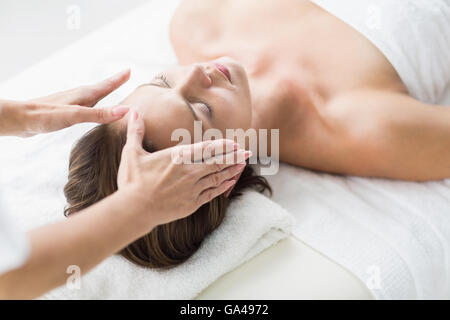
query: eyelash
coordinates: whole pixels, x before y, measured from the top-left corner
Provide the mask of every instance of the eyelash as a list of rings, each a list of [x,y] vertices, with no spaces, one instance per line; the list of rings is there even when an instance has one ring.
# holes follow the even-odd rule
[[[155,78],[158,80],[161,80],[167,87],[171,88],[171,87],[167,79],[164,75],[159,75]]]
[[[156,77],[157,80],[161,80],[167,87],[171,88],[171,87],[165,75],[161,74]],[[208,103],[201,101],[197,102],[200,103],[206,106],[210,114],[212,115],[212,108]]]
[[[212,107],[207,103],[202,101],[198,102],[206,106],[210,114],[212,114]]]

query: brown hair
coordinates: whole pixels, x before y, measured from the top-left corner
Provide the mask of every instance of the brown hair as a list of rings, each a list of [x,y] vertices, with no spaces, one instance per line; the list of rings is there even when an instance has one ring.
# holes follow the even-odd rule
[[[260,192],[269,191],[271,194],[271,188],[263,177],[255,175],[252,168],[247,166],[228,198],[222,195],[205,204],[190,216],[167,224],[157,226],[151,232],[135,241],[120,251],[120,254],[132,262],[145,267],[160,268],[175,266],[185,261],[196,252],[205,237],[217,228],[223,220],[229,201],[241,195],[242,190],[246,188],[252,188]],[[70,157],[68,181],[64,188],[64,191],[68,204],[64,212],[65,216],[69,216],[92,205],[115,192],[118,188],[117,183],[117,175],[121,157],[121,153],[126,141],[126,129],[120,129],[114,128],[110,125],[99,125],[88,132],[80,139],[72,149]],[[151,143],[145,142],[142,147],[149,152],[158,151]]]

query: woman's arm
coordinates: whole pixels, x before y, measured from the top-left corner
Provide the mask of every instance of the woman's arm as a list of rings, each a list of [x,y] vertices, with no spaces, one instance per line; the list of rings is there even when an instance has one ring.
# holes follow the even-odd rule
[[[0,299],[27,299],[37,297],[50,290],[65,283],[69,276],[66,272],[68,267],[72,265],[77,265],[83,275],[109,256],[115,253],[153,228],[152,224],[157,222],[149,219],[143,223],[139,208],[134,205],[132,194],[118,192],[108,198],[64,221],[41,227],[28,233],[31,246],[31,254],[25,265],[17,269],[0,276]]]
[[[310,132],[317,132],[314,139],[302,142],[305,146],[302,150],[302,154],[312,154],[306,157],[306,165],[314,169],[343,174],[417,181],[442,180],[450,177],[450,107],[427,105],[403,94],[380,91],[367,90],[357,92],[337,98],[319,112],[321,121],[311,121]]]

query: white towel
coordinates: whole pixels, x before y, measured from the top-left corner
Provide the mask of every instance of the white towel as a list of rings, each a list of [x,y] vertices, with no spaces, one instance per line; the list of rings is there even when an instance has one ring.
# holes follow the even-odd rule
[[[2,203],[1,194],[0,195],[0,275],[8,271],[16,268],[23,264],[28,257],[29,253],[29,245],[28,240],[24,231],[17,227],[13,217],[10,217],[2,207]]]
[[[424,102],[435,104],[443,100],[446,90],[450,90],[450,0],[343,0],[339,1],[333,0],[311,0],[351,26],[372,42],[384,55],[391,63],[398,73],[412,96]]]
[[[282,164],[279,174],[268,178],[274,189],[273,200],[291,212],[297,220],[293,234],[303,241],[345,267],[361,279],[378,299],[450,299],[450,180],[440,182],[418,183],[351,177],[346,178],[325,174],[319,174]]]
[[[286,211],[263,196],[255,192],[246,192],[243,198],[232,203],[223,222],[217,230],[207,237],[199,250],[186,262],[168,271],[159,271],[146,269],[136,266],[119,256],[110,258],[85,276],[81,281],[79,290],[64,286],[45,295],[45,299],[192,299],[222,275],[230,271],[281,239],[287,236],[293,223],[292,217]]]

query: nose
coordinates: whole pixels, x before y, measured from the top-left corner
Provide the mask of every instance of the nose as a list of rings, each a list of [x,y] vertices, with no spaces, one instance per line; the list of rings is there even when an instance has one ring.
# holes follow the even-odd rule
[[[200,64],[193,64],[188,70],[184,79],[180,83],[180,89],[183,91],[191,90],[197,88],[209,88],[212,84],[212,79],[208,75],[204,67]]]

